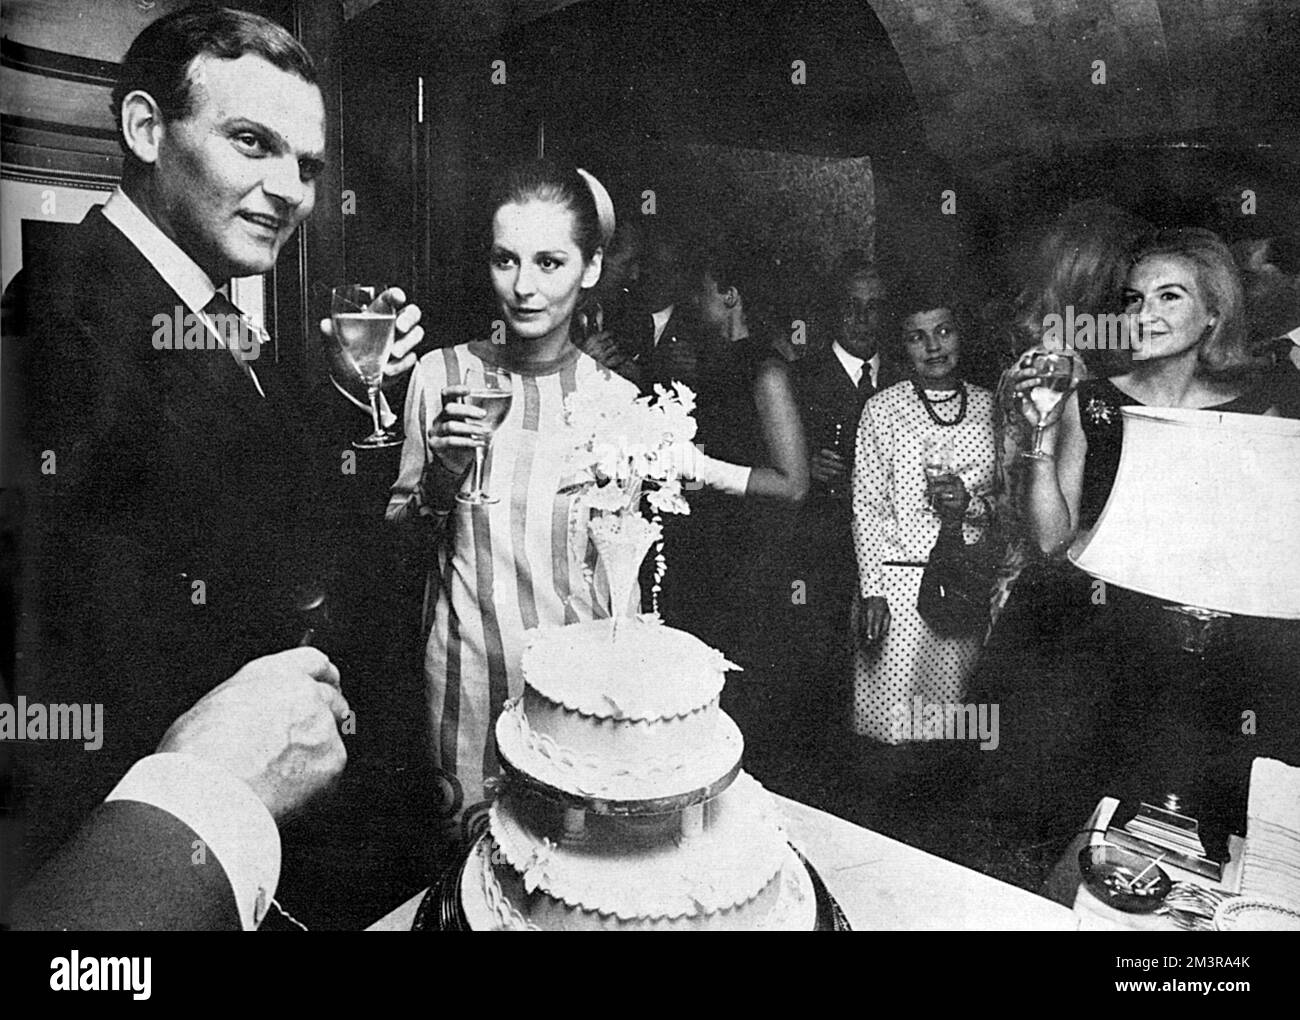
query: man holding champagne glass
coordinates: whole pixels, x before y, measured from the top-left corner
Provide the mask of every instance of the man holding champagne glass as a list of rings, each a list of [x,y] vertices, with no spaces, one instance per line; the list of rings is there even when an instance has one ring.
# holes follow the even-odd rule
[[[343,334],[355,370],[339,371],[343,347],[335,352],[337,382],[270,357],[252,358],[213,324],[242,317],[218,286],[232,277],[270,272],[284,244],[314,209],[325,148],[325,112],[312,58],[282,26],[247,12],[204,6],[175,11],[147,26],[128,50],[112,97],[126,163],[120,189],[69,232],[70,243],[34,252],[5,294],[4,378],[9,480],[24,488],[25,633],[18,688],[32,702],[105,704],[103,749],[92,755],[49,746],[20,764],[29,825],[19,873],[39,865],[183,709],[246,661],[297,643],[303,628],[293,609],[303,585],[327,577],[342,523],[327,518],[349,499],[339,453],[355,435],[357,414],[340,395],[360,374],[371,394],[377,433],[379,378],[409,371],[422,335],[419,310],[395,287],[370,296],[364,312],[383,328],[358,348]],[[158,317],[202,324],[214,342],[160,350],[151,342]]]

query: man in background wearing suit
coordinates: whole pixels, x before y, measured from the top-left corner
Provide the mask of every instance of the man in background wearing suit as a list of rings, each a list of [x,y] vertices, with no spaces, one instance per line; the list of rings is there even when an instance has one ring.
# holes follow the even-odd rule
[[[127,159],[121,187],[77,227],[69,246],[34,253],[5,294],[6,467],[25,489],[20,690],[30,702],[104,704],[103,748],[92,753],[67,740],[23,746],[29,829],[23,864],[38,866],[184,708],[240,665],[297,640],[293,603],[305,585],[320,585],[348,532],[328,512],[346,503],[340,453],[358,425],[322,367],[313,377],[282,364],[217,286],[230,277],[269,272],[285,242],[313,210],[325,143],[324,107],[311,58],[284,28],[247,12],[200,6],[165,16],[141,32],[128,51],[112,98]],[[401,313],[391,372],[408,369],[420,337],[417,307]],[[398,307],[405,297],[393,289],[385,300]]]
[[[635,269],[630,275],[628,300],[613,327],[618,343],[639,368],[641,385],[649,393],[656,382],[665,385],[674,380],[681,381],[694,388],[698,382],[699,354],[688,320],[687,299],[691,292],[691,270],[683,251],[683,242],[665,227],[642,225]]]
[[[806,723],[815,744],[828,740],[842,713],[839,685],[848,668],[838,668],[848,640],[848,612],[857,584],[851,525],[851,482],[857,427],[866,399],[904,378],[904,372],[879,354],[884,331],[890,327],[885,283],[863,254],[850,252],[840,262],[831,292],[832,345],[809,354],[794,365],[794,383],[810,452],[811,488],[797,527],[796,560],[791,566],[793,580],[802,581],[804,601],[791,609],[792,644],[800,650],[798,658],[804,665]]]
[[[1245,287],[1247,320],[1256,352],[1272,361],[1272,367],[1266,380],[1280,413],[1285,417],[1300,418],[1300,228],[1287,233],[1239,242],[1234,248]]]

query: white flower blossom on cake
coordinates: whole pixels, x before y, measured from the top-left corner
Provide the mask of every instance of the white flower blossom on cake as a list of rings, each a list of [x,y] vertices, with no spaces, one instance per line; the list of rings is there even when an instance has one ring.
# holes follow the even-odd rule
[[[610,390],[578,391],[565,400],[565,421],[574,436],[569,463],[577,477],[574,485],[581,493],[581,500],[592,510],[620,513],[639,512],[643,494],[653,511],[687,514],[690,508],[682,495],[679,451],[695,437],[695,394],[683,384],[675,383],[672,389],[656,384],[654,397],[644,396],[628,402]]]
[[[695,394],[687,386],[676,382],[671,389],[656,384],[654,395],[628,400],[609,390],[578,391],[565,398],[564,419],[573,439],[567,462],[574,480],[564,491],[578,493],[578,503],[593,512],[589,528],[610,585],[611,613],[617,621],[626,612],[641,561],[653,543],[662,541],[661,512],[689,514],[689,505],[682,494],[681,461],[696,433]],[[656,560],[654,591],[656,601],[665,566],[661,548]],[[647,521],[640,510],[643,496],[655,518]]]

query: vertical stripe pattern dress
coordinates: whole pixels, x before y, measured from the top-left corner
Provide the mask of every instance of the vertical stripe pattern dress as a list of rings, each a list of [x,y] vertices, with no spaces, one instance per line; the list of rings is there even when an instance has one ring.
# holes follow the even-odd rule
[[[909,380],[890,387],[867,400],[859,425],[852,481],[853,528],[861,598],[885,597],[891,617],[888,633],[877,645],[864,649],[858,637],[862,624],[858,599],[852,608],[853,670],[852,728],[856,734],[893,744],[922,737],[911,724],[915,698],[927,705],[958,702],[974,669],[985,632],[951,638],[934,633],[916,609],[923,569],[940,531],[940,521],[926,501],[925,458],[929,446],[946,440],[955,455],[955,468],[973,499],[962,529],[966,543],[977,541],[988,521],[978,515],[995,487],[995,458],[992,393],[967,383],[969,398],[966,416],[950,426],[933,421]],[[953,393],[926,391],[934,401],[954,397]],[[953,401],[941,413],[955,418]]]
[[[488,798],[483,782],[498,772],[493,728],[506,699],[522,695],[521,657],[527,632],[539,626],[557,626],[610,615],[591,578],[597,557],[588,535],[588,514],[574,495],[559,492],[574,479],[567,460],[572,441],[563,422],[563,402],[571,392],[606,386],[634,400],[637,388],[574,348],[552,363],[510,373],[512,403],[487,452],[483,484],[499,503],[434,508],[422,484],[431,456],[426,437],[441,408],[443,387],[460,384],[467,369],[492,364],[493,344],[477,343],[430,351],[418,362],[407,393],[401,466],[386,513],[391,521],[433,517],[438,544],[425,610],[427,640],[423,664],[433,751],[441,792],[440,819],[467,840],[477,833]]]

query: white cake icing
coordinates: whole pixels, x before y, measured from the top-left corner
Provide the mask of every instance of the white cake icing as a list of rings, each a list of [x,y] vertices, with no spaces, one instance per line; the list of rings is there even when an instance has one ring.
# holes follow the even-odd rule
[[[528,686],[548,700],[585,716],[623,720],[659,720],[690,715],[718,698],[728,670],[738,669],[720,653],[686,632],[662,625],[649,616],[621,619],[615,639],[612,619],[589,621],[556,628],[534,630],[522,658],[523,675]]]
[[[473,927],[503,930],[676,930],[812,928],[816,909],[807,872],[788,847],[771,795],[739,768],[744,738],[717,703],[730,662],[698,639],[648,618],[620,620],[616,636],[609,619],[537,631],[523,654],[524,695],[507,704],[496,725],[499,757],[508,765],[506,785],[489,812],[489,832],[477,843],[462,875],[462,905]]]
[[[717,706],[727,670],[736,668],[720,654],[689,634],[647,617],[620,620],[617,635],[609,619],[538,630],[532,635],[522,659],[525,688],[522,698],[507,704],[496,726],[497,746],[504,760],[546,785],[575,796],[624,801],[642,801],[701,792],[735,770],[744,749],[739,729]]]
[[[460,897],[462,909],[473,930],[524,931],[551,930],[659,930],[675,931],[698,930],[810,930],[816,926],[816,902],[811,879],[792,849],[786,848],[783,864],[776,880],[765,887],[761,894],[745,904],[710,915],[701,914],[671,919],[660,918],[623,921],[611,915],[596,914],[551,900],[538,908],[530,919],[514,906],[499,882],[493,859],[498,853],[487,836],[474,846],[464,872]]]
[[[705,825],[699,837],[682,839],[680,814],[629,817],[587,815],[585,830],[578,839],[564,838],[561,811],[541,798],[507,792],[490,810],[490,835],[499,854],[497,876],[524,915],[543,909],[547,900],[621,920],[685,918],[729,909],[753,901],[776,877],[785,855],[786,843],[769,794],[751,777],[743,773],[707,806]],[[525,910],[510,882],[519,882],[525,895],[541,891]]]
[[[717,709],[716,701],[693,716],[708,716],[707,720],[676,717],[670,720],[618,722],[558,710],[571,716],[561,722],[550,718],[552,732],[558,731],[570,742],[566,745],[533,727],[528,696],[507,704],[495,727],[499,752],[506,761],[547,786],[577,796],[609,801],[645,801],[703,791],[736,768],[743,753],[743,738],[732,719]],[[628,747],[652,747],[661,753],[626,754],[621,744],[621,734],[626,730]],[[701,743],[695,736],[699,730],[713,734],[709,742]],[[685,738],[674,748],[674,733],[679,727]]]

